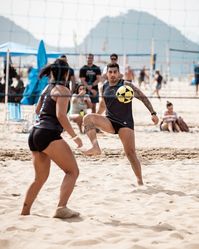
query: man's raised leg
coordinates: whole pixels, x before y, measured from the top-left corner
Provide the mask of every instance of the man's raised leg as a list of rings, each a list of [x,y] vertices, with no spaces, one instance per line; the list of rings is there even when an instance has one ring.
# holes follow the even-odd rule
[[[110,121],[105,117],[98,114],[87,114],[83,119],[84,127],[85,131],[91,142],[92,146],[89,150],[83,152],[85,155],[90,156],[100,155],[101,154],[101,150],[98,143],[96,133],[96,128],[98,128],[106,132],[114,134],[114,130]]]
[[[88,156],[100,155],[101,153],[101,152],[97,139],[96,132],[96,128],[93,122],[93,115],[91,114],[85,116],[83,121],[84,123],[84,128],[85,132],[89,138],[91,142],[92,146],[89,150],[85,151],[83,151],[84,154]]]

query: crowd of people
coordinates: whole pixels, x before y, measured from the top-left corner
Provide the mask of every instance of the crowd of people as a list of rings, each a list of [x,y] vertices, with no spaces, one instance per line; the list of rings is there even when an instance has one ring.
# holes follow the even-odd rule
[[[69,69],[66,86],[70,91],[72,97],[69,103],[68,108],[69,119],[77,124],[79,129],[80,133],[84,133],[83,120],[84,116],[88,113],[96,113],[97,111],[96,107],[99,105],[100,99],[99,89],[108,81],[108,69],[107,65],[102,69],[94,63],[95,57],[91,53],[86,56],[86,63],[80,68],[78,73],[75,74],[75,70],[69,65],[67,56],[64,54],[59,57],[68,64]],[[135,73],[129,64],[124,67],[118,64],[119,59],[117,53],[113,53],[109,56],[110,60],[108,63],[116,63],[119,67],[118,78],[134,85],[137,84],[139,89],[146,89],[150,87],[151,95],[155,95],[161,100],[160,92],[164,79],[160,71],[156,70],[151,78],[149,69],[144,66],[140,69],[139,73]],[[20,75],[14,67],[11,61],[9,65],[8,86],[8,102],[20,103],[24,90],[24,83]],[[170,113],[173,106],[167,103],[166,107],[167,109],[162,118],[160,130],[165,131],[181,131],[177,124],[174,125],[175,121],[172,121],[172,126],[166,120],[167,113]],[[4,73],[4,77],[0,77],[0,102],[5,102],[5,91],[6,69],[6,64],[5,62]],[[194,73],[195,71],[196,91],[198,93],[199,66],[195,64]],[[13,80],[15,77],[15,84],[13,84]]]
[[[8,102],[19,103],[22,98],[22,95],[24,91],[24,83],[20,75],[10,61],[9,65],[8,76]],[[0,102],[4,102],[5,100],[5,89],[6,75],[7,67],[6,69],[6,64],[5,62],[4,71],[3,69],[4,77],[0,77]],[[16,80],[16,84],[14,86],[13,82],[13,78],[14,79]]]
[[[72,93],[74,93],[78,84],[80,83],[84,85],[86,89],[86,92],[90,95],[92,104],[92,112],[96,112],[96,105],[99,101],[98,90],[98,86],[104,83],[107,79],[107,65],[102,69],[94,63],[94,59],[95,59],[93,54],[88,54],[86,57],[86,64],[79,69],[78,75],[79,76],[75,75],[75,70],[69,66],[68,86]],[[9,97],[8,101],[11,102],[19,103],[22,97],[24,90],[24,83],[21,76],[20,72],[17,71],[10,60],[9,66],[8,83],[8,95]],[[137,80],[140,88],[144,85],[146,89],[149,82],[149,70],[145,66],[140,70],[139,74],[136,79],[136,74],[129,64],[124,67],[119,65],[120,70],[119,75],[120,78],[133,83]],[[0,102],[4,102],[5,91],[6,73],[6,62],[3,70],[4,76],[0,76]],[[158,70],[154,75],[154,81],[158,81],[158,85],[155,89],[154,93],[157,93],[157,96],[160,98],[159,92],[161,88],[162,81],[155,78],[157,73],[162,77]],[[118,63],[119,58],[117,54],[114,53],[110,55],[110,63],[112,62]],[[63,54],[60,58],[64,59],[68,63],[67,56]],[[13,82],[15,78],[14,85]]]
[[[88,54],[86,57],[86,64],[80,68],[79,72],[75,76],[75,70],[69,66],[68,86],[72,93],[76,92],[76,88],[80,83],[84,85],[86,89],[86,92],[90,95],[92,104],[91,108],[93,113],[97,112],[96,111],[96,105],[99,101],[98,90],[98,86],[104,83],[107,79],[107,65],[102,69],[94,63],[94,59],[95,59],[93,54]],[[145,90],[149,88],[150,84],[151,95],[155,95],[157,98],[161,99],[160,91],[161,91],[163,84],[167,82],[166,75],[164,78],[160,70],[155,70],[153,74],[154,75],[150,75],[150,70],[144,66],[136,73],[131,66],[127,64],[125,67],[119,65],[120,70],[119,75],[120,78],[133,83],[137,82],[140,89],[144,88]],[[8,82],[8,101],[10,102],[19,103],[22,97],[24,90],[24,83],[21,76],[21,73],[16,70],[10,59],[9,67]],[[0,102],[4,102],[5,96],[6,69],[6,62],[3,70],[4,76],[0,75]],[[194,82],[196,89],[196,96],[198,96],[199,88],[199,62],[194,65]],[[117,54],[114,53],[110,55],[110,63],[112,62],[118,63],[119,59]],[[60,58],[64,59],[68,63],[67,55],[63,54]],[[15,79],[15,83],[13,85],[13,79]]]
[[[96,108],[100,101],[99,89],[108,81],[108,69],[107,65],[102,69],[94,63],[95,56],[91,53],[86,56],[86,63],[79,69],[79,73],[75,75],[75,70],[69,65],[67,56],[64,54],[59,57],[67,63],[69,68],[66,86],[70,91],[72,97],[69,103],[68,108],[69,119],[77,124],[79,129],[80,133],[84,133],[83,120],[84,116],[88,113],[96,113],[97,109]],[[149,88],[149,84],[153,85],[153,91],[150,85],[151,95],[155,95],[161,100],[160,92],[164,79],[160,71],[157,69],[151,79],[149,68],[148,70],[145,65],[141,68],[138,74],[134,72],[130,65],[122,66],[118,64],[119,59],[117,53],[112,53],[109,58],[110,58],[109,63],[115,63],[119,65],[118,79],[124,80],[126,82],[136,84],[138,81],[138,89],[145,89]],[[24,90],[24,83],[20,75],[14,67],[11,61],[9,65],[8,86],[8,102],[20,103]],[[166,107],[167,109],[162,118],[160,130],[165,131],[181,131],[177,124],[174,125],[175,121],[172,121],[172,126],[166,120],[167,113],[170,113],[173,106],[167,103]],[[0,102],[5,102],[5,91],[6,69],[6,64],[5,62],[4,73],[4,77],[0,77]],[[196,65],[194,69],[196,84],[196,92],[198,92],[199,66]],[[13,80],[15,77],[15,84],[13,84]]]

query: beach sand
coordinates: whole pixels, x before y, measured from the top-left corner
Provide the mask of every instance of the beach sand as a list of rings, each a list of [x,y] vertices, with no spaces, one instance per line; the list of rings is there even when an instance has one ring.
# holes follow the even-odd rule
[[[96,249],[199,249],[199,182],[198,178],[199,166],[199,130],[198,99],[171,99],[175,109],[185,120],[191,128],[189,133],[175,133],[159,132],[159,126],[153,126],[148,112],[141,102],[133,99],[135,124],[135,130],[137,153],[142,165],[144,183],[144,187],[137,187],[135,177],[127,159],[124,154],[121,143],[117,136],[103,133],[98,134],[99,142],[102,149],[102,155],[95,157],[85,157],[76,148],[72,140],[70,140],[67,134],[62,134],[70,145],[75,154],[80,170],[80,174],[73,193],[69,201],[69,207],[80,212],[81,217],[64,220],[52,218],[58,201],[59,189],[63,176],[62,172],[56,165],[52,164],[50,175],[48,180],[34,203],[30,216],[20,216],[20,212],[23,202],[25,193],[34,176],[30,153],[27,144],[28,133],[21,132],[24,124],[18,125],[10,123],[0,126],[0,170],[0,249],[31,249],[35,248],[46,249],[55,249],[76,248],[85,249],[89,248]],[[160,116],[165,109],[166,96],[171,96],[171,88],[173,96],[194,96],[194,89],[186,83],[166,86],[161,92],[165,97],[161,102],[157,99],[150,99]],[[86,135],[80,135],[87,149],[91,145]]]

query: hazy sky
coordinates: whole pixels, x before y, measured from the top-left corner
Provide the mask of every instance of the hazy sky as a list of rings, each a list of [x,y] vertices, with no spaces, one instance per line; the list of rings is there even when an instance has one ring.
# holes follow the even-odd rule
[[[9,18],[33,34],[37,39],[44,39],[46,43],[59,47],[62,46],[74,46],[75,41],[79,44],[93,27],[97,24],[102,17],[107,16],[116,16],[122,13],[126,13],[130,9],[145,11],[157,17],[165,22],[174,26],[190,39],[199,43],[199,0],[4,0],[6,1],[0,0],[0,15],[4,16]]]

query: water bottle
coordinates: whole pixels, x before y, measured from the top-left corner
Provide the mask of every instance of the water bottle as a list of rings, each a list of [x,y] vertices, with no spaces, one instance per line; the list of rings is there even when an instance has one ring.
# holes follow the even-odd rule
[[[80,110],[80,114],[79,112],[80,116],[82,116],[82,118],[85,114],[84,110]]]

